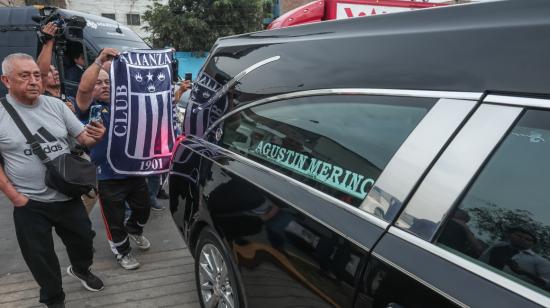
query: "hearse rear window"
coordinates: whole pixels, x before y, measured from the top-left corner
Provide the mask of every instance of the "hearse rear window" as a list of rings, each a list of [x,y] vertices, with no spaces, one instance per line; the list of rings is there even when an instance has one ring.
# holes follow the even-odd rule
[[[225,120],[221,145],[226,148],[252,159],[352,205],[359,206],[388,162],[407,137],[435,103],[435,99],[428,99],[372,96],[341,96],[318,96],[280,101],[252,107],[239,112]]]

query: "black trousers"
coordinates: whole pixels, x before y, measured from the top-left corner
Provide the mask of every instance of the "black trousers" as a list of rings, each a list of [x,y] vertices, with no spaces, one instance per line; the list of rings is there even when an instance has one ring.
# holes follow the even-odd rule
[[[144,226],[148,220],[150,213],[149,195],[148,188],[145,177],[130,177],[130,178],[115,180],[101,180],[98,185],[100,202],[107,233],[108,238],[114,245],[119,255],[127,255],[131,250],[128,234],[141,235],[143,231]],[[133,211],[125,226],[124,223],[126,202]]]
[[[46,203],[30,200],[24,207],[15,207],[13,214],[17,238],[24,259],[34,278],[40,286],[40,302],[48,305],[64,301],[65,295],[62,288],[62,279],[59,262],[55,252],[52,231],[52,226],[66,247],[71,264],[76,272],[86,272],[93,263],[93,240],[95,233],[92,229],[90,220],[80,198],[69,201]]]

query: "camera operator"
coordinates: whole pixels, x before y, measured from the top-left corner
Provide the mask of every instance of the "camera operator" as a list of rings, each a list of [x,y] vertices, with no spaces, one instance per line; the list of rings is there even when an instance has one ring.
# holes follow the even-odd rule
[[[59,77],[59,73],[55,67],[51,63],[55,41],[55,36],[58,31],[58,27],[52,22],[50,22],[41,28],[43,47],[37,59],[37,63],[41,73],[44,92],[44,95],[50,96],[62,99],[61,86]],[[71,110],[74,114],[75,110],[73,102],[69,99],[65,98],[64,102]]]

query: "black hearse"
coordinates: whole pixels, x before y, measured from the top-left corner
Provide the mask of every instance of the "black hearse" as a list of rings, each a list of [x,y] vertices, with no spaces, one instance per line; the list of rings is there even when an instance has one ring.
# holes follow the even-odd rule
[[[174,152],[170,179],[171,209],[175,221],[195,259],[197,287],[202,307],[550,307],[550,10],[549,1],[504,1],[455,6],[280,29],[218,39],[195,84],[185,122],[185,137]]]
[[[135,49],[146,49],[150,48],[138,35],[129,28],[110,19],[81,12],[50,7],[30,6],[23,7],[6,7],[0,8],[0,60],[11,53],[20,52],[26,53],[36,58],[41,50],[41,44],[37,35],[40,17],[44,18],[52,14],[58,14],[61,18],[68,20],[75,16],[80,16],[86,21],[86,25],[81,32],[80,40],[67,39],[64,51],[64,66],[70,66],[71,62],[70,56],[79,53],[83,53],[87,63],[92,63],[100,50],[106,47],[116,48],[120,50]],[[65,80],[68,91],[76,93],[77,83]],[[6,89],[0,84],[0,95],[6,95]]]

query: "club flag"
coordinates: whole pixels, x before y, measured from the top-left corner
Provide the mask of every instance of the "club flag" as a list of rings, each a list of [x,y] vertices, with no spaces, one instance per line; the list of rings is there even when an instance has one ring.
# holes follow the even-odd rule
[[[189,103],[186,110],[184,125],[184,131],[185,135],[193,135],[198,137],[202,137],[206,130],[208,128],[228,111],[228,100],[226,95],[219,95],[224,93],[222,85],[203,71],[198,77],[192,87]]]
[[[117,173],[132,175],[146,175],[166,172],[169,168],[171,153],[175,141],[174,132],[172,102],[172,74],[171,67],[173,56],[173,50],[137,50],[124,52],[117,58],[113,62],[110,73],[111,83],[111,118],[110,123],[107,156],[109,164]]]

